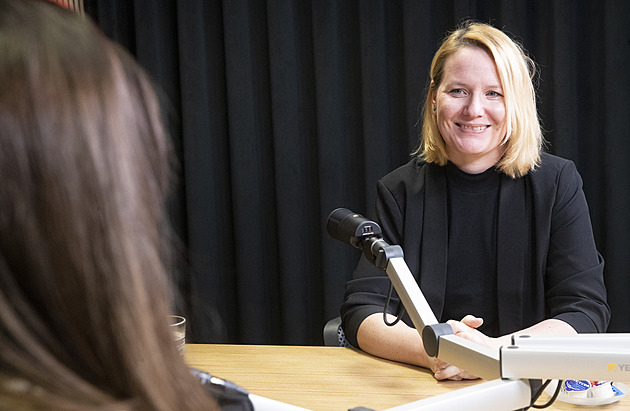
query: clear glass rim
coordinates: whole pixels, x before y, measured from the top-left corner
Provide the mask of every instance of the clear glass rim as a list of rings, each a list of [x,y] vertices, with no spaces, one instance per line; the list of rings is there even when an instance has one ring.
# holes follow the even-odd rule
[[[186,318],[182,316],[176,315],[169,315],[170,325],[171,326],[179,326],[185,324],[186,320]]]

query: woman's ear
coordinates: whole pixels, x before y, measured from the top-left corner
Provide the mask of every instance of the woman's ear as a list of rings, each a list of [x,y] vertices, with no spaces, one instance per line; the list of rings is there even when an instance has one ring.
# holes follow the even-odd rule
[[[435,84],[433,80],[430,82],[429,93],[431,97],[431,105],[432,111],[435,115],[437,108],[436,97],[436,93]]]

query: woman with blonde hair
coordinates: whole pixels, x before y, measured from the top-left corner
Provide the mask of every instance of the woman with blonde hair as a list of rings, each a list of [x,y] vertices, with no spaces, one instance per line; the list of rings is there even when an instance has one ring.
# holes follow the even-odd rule
[[[212,410],[220,407],[190,371],[176,347],[166,319],[172,313],[175,297],[168,270],[172,267],[168,228],[164,207],[172,177],[171,149],[162,125],[158,98],[145,74],[127,53],[105,38],[91,22],[48,2],[28,0],[0,0],[0,213],[0,409],[95,410]],[[247,409],[247,396],[239,409]]]
[[[605,332],[610,317],[603,277],[603,261],[596,248],[581,179],[573,162],[542,152],[543,138],[537,113],[534,83],[534,64],[521,47],[500,30],[484,23],[466,22],[446,38],[434,56],[430,72],[430,83],[423,111],[421,144],[411,161],[378,181],[375,220],[381,225],[385,241],[403,246],[406,261],[438,320],[450,323],[456,334],[495,349],[509,343],[511,335],[522,333],[538,334],[547,333]],[[384,272],[377,269],[363,256],[346,288],[345,298],[341,309],[343,330],[349,343],[377,356],[430,368],[436,379],[476,378],[466,372],[429,356],[424,350],[420,336],[406,316],[397,297],[388,298],[390,283]],[[383,312],[394,325],[383,322]]]
[[[503,101],[506,114],[506,132],[504,137],[502,156],[495,168],[514,178],[524,176],[539,164],[543,140],[542,133],[537,114],[535,90],[532,80],[535,73],[535,64],[516,43],[499,30],[491,26],[479,24],[470,24],[447,38],[434,58],[431,67],[431,80],[423,111],[422,146],[413,154],[418,154],[428,162],[444,166],[449,159],[437,122],[435,99],[438,90],[443,81],[445,61],[463,47],[475,47],[486,49],[491,55],[495,63],[499,81],[504,92]]]

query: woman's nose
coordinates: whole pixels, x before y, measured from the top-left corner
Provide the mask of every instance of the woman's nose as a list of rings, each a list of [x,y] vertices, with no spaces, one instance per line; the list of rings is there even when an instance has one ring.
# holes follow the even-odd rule
[[[471,117],[479,117],[483,115],[485,109],[483,104],[482,97],[476,94],[472,94],[467,100],[464,109],[464,114]]]

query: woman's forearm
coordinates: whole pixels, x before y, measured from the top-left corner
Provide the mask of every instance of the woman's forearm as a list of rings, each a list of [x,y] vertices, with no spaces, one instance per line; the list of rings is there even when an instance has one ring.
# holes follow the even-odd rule
[[[424,349],[421,338],[418,332],[401,321],[395,325],[390,327],[384,323],[382,313],[377,313],[369,316],[362,322],[358,330],[357,337],[357,341],[361,350],[379,357],[391,360],[420,366],[429,368],[429,361]],[[388,315],[388,321],[394,321],[395,317]]]

